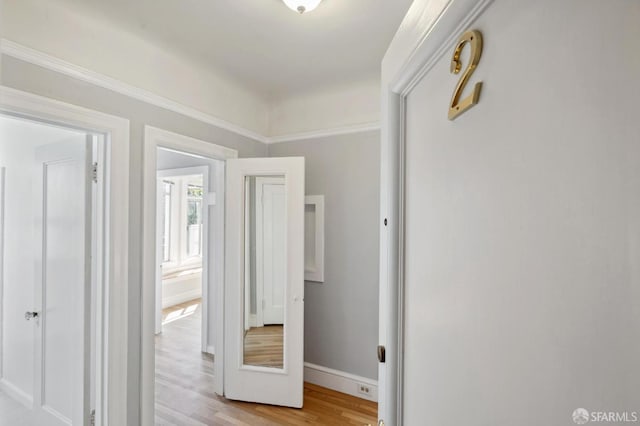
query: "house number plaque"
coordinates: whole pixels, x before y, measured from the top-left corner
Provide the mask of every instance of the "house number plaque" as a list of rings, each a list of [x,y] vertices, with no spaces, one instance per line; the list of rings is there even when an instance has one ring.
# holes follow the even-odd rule
[[[450,69],[453,74],[459,74],[462,68],[462,63],[460,59],[461,54],[466,44],[470,45],[471,51],[469,63],[462,74],[454,91],[449,108],[448,116],[449,120],[453,120],[474,106],[478,103],[482,86],[482,82],[476,83],[471,94],[462,100],[460,98],[465,87],[478,64],[482,53],[482,36],[480,32],[476,30],[471,30],[462,34],[456,46],[451,62]]]

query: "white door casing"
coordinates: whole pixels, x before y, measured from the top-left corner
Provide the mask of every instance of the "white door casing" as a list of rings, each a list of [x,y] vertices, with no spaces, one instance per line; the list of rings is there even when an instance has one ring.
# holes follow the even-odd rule
[[[379,401],[378,416],[388,426],[399,426],[403,424],[402,414],[403,396],[403,353],[404,321],[403,317],[404,285],[403,281],[404,191],[404,158],[405,98],[420,80],[442,56],[450,52],[461,33],[491,4],[492,0],[415,0],[412,4],[390,45],[382,61],[381,96],[381,153],[380,238],[379,331],[379,345],[386,348],[385,361],[378,364]]]
[[[5,211],[5,182],[6,168],[1,166],[0,167],[0,381],[3,377],[3,351],[2,344],[4,337],[3,333],[4,321],[4,259]]]
[[[154,404],[155,394],[155,344],[157,255],[156,230],[157,162],[157,148],[164,148],[210,159],[224,161],[230,158],[236,158],[238,154],[236,150],[150,126],[145,126],[144,167],[143,245],[142,332],[141,410],[141,425],[150,426],[154,424],[155,414]],[[224,296],[223,280],[224,274],[224,214],[218,214],[211,220],[212,226],[208,234],[216,233],[217,238],[210,240],[214,265],[209,272],[210,295],[215,300],[222,300]],[[216,362],[214,366],[216,379],[214,385],[217,390],[223,387],[222,360],[224,355],[222,349],[218,350],[218,337],[223,335],[223,324],[224,304],[216,304],[215,312],[211,313],[215,326],[208,329],[215,333],[215,356]],[[216,186],[209,189],[216,193],[216,208],[224,210],[224,167],[219,167],[211,178],[215,178]]]
[[[262,325],[284,324],[284,291],[286,260],[284,256],[285,251],[284,230],[285,224],[284,219],[286,214],[285,207],[285,188],[283,179],[278,177],[257,177],[256,182],[256,284],[258,297],[256,302],[262,309],[261,315],[258,315],[258,323]]]
[[[224,386],[223,393],[227,398],[239,400],[301,408],[303,402],[304,270],[304,158],[289,157],[285,158],[260,158],[227,160],[226,244],[224,340]],[[286,207],[286,276],[284,322],[284,369],[278,369],[243,365],[244,278],[245,264],[244,260],[245,222],[245,180],[247,176],[284,176]]]
[[[250,233],[246,232],[244,238],[244,300],[245,306],[251,306],[251,242]],[[253,316],[250,309],[245,309],[244,314],[244,328],[246,332],[252,327],[262,327],[262,304],[256,304],[256,312]],[[245,206],[251,206],[251,185],[248,179],[245,183]],[[245,213],[244,218],[244,223],[245,229],[249,229],[251,225],[251,216]],[[261,299],[260,295],[257,299]]]
[[[96,425],[126,423],[126,408],[129,400],[127,391],[128,327],[127,321],[128,289],[128,275],[129,171],[129,120],[3,86],[0,86],[0,113],[77,129],[96,134],[102,142],[97,158],[98,164],[98,183],[95,194],[96,232],[95,244],[96,252],[95,266],[98,289],[96,293],[95,331],[96,357],[94,366],[96,375],[95,394]]]
[[[35,304],[37,311],[35,334],[36,361],[34,395],[34,410],[38,424],[57,425],[83,425],[89,414],[90,363],[84,353],[89,353],[87,336],[91,321],[89,306],[91,275],[91,221],[90,142],[85,144],[72,141],[43,146],[36,150],[36,245],[40,250],[36,255],[36,267]]]
[[[159,334],[162,333],[162,267],[162,245],[163,225],[164,204],[159,201],[163,199],[163,186],[159,178],[156,187],[156,198],[157,202],[156,211],[156,267],[157,269],[155,277],[155,334]]]

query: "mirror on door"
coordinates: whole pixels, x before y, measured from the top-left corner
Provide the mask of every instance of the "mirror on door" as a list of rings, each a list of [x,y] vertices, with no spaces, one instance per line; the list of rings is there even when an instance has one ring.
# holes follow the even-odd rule
[[[285,180],[284,176],[247,176],[245,179],[244,240],[244,320],[243,365],[279,369],[284,369],[284,352],[286,283],[286,211]]]

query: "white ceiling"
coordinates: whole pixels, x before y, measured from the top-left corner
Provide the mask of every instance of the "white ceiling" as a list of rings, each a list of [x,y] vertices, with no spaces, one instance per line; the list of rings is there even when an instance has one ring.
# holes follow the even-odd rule
[[[76,10],[108,21],[114,25],[183,55],[257,92],[268,99],[276,99],[307,91],[350,84],[356,81],[378,78],[381,60],[394,34],[413,0],[323,0],[316,10],[304,15],[298,15],[278,0],[57,0],[70,5]]]

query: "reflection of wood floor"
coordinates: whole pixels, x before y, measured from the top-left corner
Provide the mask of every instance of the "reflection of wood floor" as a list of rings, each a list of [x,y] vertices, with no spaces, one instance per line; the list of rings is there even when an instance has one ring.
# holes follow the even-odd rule
[[[285,425],[375,425],[377,421],[377,404],[310,384],[304,383],[304,408],[299,410],[288,408],[232,401],[216,396],[213,390],[213,356],[200,353],[200,301],[196,300],[163,311],[163,318],[174,312],[173,318],[167,318],[163,333],[156,337],[156,424],[165,426],[174,425],[195,425],[199,426],[222,425],[266,426]]]
[[[283,325],[269,325],[262,327],[252,327],[245,333],[244,346],[244,363],[248,365],[260,366],[278,368],[283,368]]]

